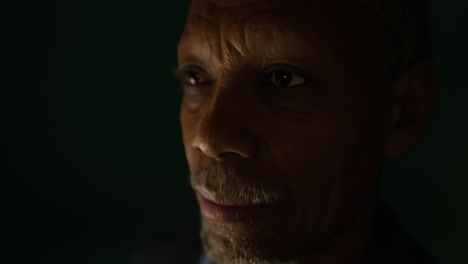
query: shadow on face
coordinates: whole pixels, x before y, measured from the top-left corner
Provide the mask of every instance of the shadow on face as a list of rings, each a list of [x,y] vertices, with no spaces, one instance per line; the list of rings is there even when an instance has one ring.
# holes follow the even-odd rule
[[[202,215],[202,236],[206,249],[213,259],[221,262],[234,259],[281,260],[302,259],[312,254],[334,239],[342,229],[373,206],[380,167],[390,145],[394,146],[405,137],[398,134],[405,103],[420,97],[418,90],[411,97],[386,82],[386,69],[384,51],[379,41],[377,24],[366,8],[354,1],[292,1],[287,4],[283,1],[204,1],[193,1],[185,29],[178,46],[179,75],[184,82],[184,93],[180,115],[185,149],[191,172],[191,180],[199,201]],[[413,77],[420,71],[416,70],[398,83],[399,87],[422,87],[426,79]],[[417,131],[413,131],[413,138],[393,149],[395,153],[403,152],[417,137]]]

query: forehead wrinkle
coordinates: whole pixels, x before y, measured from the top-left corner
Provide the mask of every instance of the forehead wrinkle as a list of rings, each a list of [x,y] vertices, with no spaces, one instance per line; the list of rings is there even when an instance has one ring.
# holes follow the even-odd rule
[[[226,64],[231,64],[238,58],[246,57],[255,45],[257,45],[260,38],[273,42],[284,34],[287,30],[280,30],[286,26],[275,22],[271,12],[284,13],[285,9],[283,5],[277,6],[275,2],[263,1],[246,1],[220,0],[216,1],[200,0],[193,2],[189,18],[188,29],[204,39],[209,44],[213,57]],[[294,6],[301,1],[294,1]],[[290,33],[295,30],[289,30]]]
[[[263,1],[253,2],[246,1],[244,5],[226,5],[222,6],[205,0],[198,0],[192,5],[186,29],[194,36],[206,43],[212,60],[216,61],[217,67],[223,64],[225,68],[235,68],[238,63],[248,63],[255,59],[260,62],[264,59],[273,58],[282,52],[275,53],[277,47],[273,43],[283,43],[281,47],[287,47],[287,39],[296,39],[302,41],[311,47],[319,47],[318,51],[326,49],[326,55],[334,62],[340,61],[340,53],[327,37],[326,32],[322,32],[308,23],[311,16],[307,13],[294,11],[309,8],[310,2],[293,1],[289,6],[276,6]]]
[[[215,17],[209,17],[202,13],[192,14],[190,18],[185,31],[189,34],[203,39],[208,45],[210,49],[211,55],[218,59],[220,61],[227,63],[237,56],[245,56],[245,43],[243,33],[238,29],[242,26],[228,25],[221,20]]]
[[[246,44],[244,31],[245,25],[245,21],[243,21],[236,16],[236,12],[227,12],[219,22],[219,40],[215,44],[219,44],[218,52],[219,50],[218,56],[221,61],[226,62],[233,62],[237,58],[246,56],[246,48],[248,48]]]

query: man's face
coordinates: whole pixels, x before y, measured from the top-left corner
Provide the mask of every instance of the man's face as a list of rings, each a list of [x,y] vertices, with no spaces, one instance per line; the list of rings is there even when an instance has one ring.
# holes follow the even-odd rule
[[[383,84],[385,69],[376,26],[368,10],[354,1],[217,1],[193,0],[186,27],[178,47],[179,71],[185,83],[180,115],[185,149],[191,172],[192,184],[199,202],[202,216],[202,239],[209,254],[215,261],[224,262],[235,259],[280,260],[299,259],[311,254],[332,239],[337,232],[375,199],[377,177],[382,159],[388,108],[387,96],[388,90]]]

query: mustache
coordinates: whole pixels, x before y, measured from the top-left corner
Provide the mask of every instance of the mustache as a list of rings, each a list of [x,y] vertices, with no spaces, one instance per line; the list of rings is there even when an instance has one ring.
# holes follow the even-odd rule
[[[275,191],[268,189],[261,185],[252,181],[250,177],[246,177],[240,174],[238,170],[226,163],[210,163],[198,170],[190,170],[190,182],[193,189],[206,191],[212,194],[219,200],[236,200],[249,202],[255,204],[273,204],[279,202],[279,193]]]

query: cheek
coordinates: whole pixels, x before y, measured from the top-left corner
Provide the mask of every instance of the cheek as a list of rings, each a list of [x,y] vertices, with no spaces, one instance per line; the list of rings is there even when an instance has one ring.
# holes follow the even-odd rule
[[[186,156],[188,164],[192,168],[196,163],[195,157],[197,156],[193,153],[197,150],[192,147],[193,136],[196,130],[197,116],[188,112],[182,105],[180,113],[180,121],[182,133],[183,142]]]
[[[351,142],[350,133],[337,124],[321,122],[320,124],[314,125],[302,125],[284,124],[276,129],[276,138],[271,141],[276,143],[270,146],[270,154],[272,158],[281,172],[282,181],[287,188],[288,196],[293,197],[293,202],[302,203],[306,202],[309,203],[323,204],[335,175],[335,171],[338,167],[343,166],[352,148],[348,146]]]
[[[350,208],[358,205],[362,199],[358,196],[362,193],[368,194],[375,186],[376,172],[368,163],[376,162],[377,157],[376,142],[373,138],[373,130],[367,127],[372,122],[359,111],[350,110],[332,118],[326,119],[316,117],[314,122],[276,122],[280,125],[271,128],[269,141],[276,144],[270,144],[270,154],[280,172],[281,181],[293,210],[293,225],[304,227],[310,232],[326,233],[329,231],[323,231],[326,222],[334,223],[344,218],[350,209],[344,209],[342,215],[337,214],[339,208]]]

